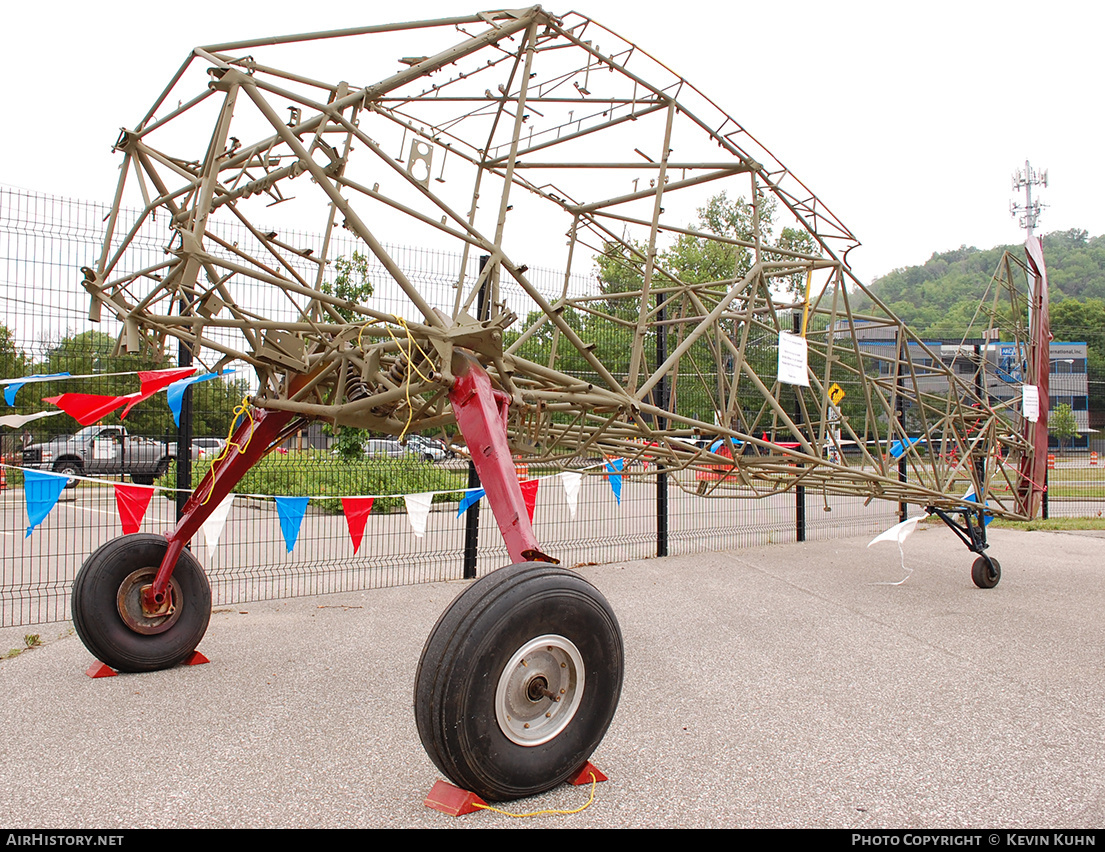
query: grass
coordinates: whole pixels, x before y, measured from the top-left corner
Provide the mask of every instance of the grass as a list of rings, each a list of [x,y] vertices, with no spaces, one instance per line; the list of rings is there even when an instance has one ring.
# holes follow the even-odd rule
[[[1031,531],[1037,530],[1054,531],[1079,530],[1105,530],[1105,517],[1098,517],[1036,519],[1031,521],[1021,522],[995,518],[991,525],[995,528],[1012,529]]]
[[[466,487],[466,471],[447,469],[415,458],[344,460],[323,451],[312,450],[286,454],[274,453],[254,465],[234,488],[234,492],[276,496],[313,496],[311,506],[336,514],[342,512],[340,497],[356,495],[395,495],[376,497],[373,512],[404,508],[403,495],[424,492],[443,492],[435,495],[434,502],[458,502],[460,497],[459,491]],[[193,483],[198,484],[210,465],[210,460],[196,460],[192,466]],[[156,481],[159,486],[170,488],[175,487],[176,471],[174,461],[168,473]]]

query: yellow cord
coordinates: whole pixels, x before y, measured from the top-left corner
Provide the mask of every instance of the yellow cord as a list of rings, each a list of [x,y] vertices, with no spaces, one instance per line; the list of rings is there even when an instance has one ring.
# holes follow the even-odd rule
[[[586,803],[578,808],[570,810],[547,810],[518,814],[512,813],[484,804],[475,803],[473,806],[480,809],[484,809],[515,818],[523,818],[547,815],[570,815],[579,813],[588,808],[593,803],[595,796],[595,789],[597,780],[594,772],[590,772],[591,782],[591,792],[590,797]]]
[[[429,356],[416,341],[405,321],[397,315],[393,315],[396,322],[406,334],[408,347],[405,353],[399,339],[394,335],[389,326],[384,326],[392,340],[398,346],[400,353],[406,355],[407,367],[407,372],[405,384],[405,395],[408,411],[408,417],[399,439],[401,441],[405,438],[413,419],[413,409],[410,396],[410,385],[412,372],[417,374],[425,382],[431,381],[413,363],[413,352],[416,347],[424,359],[431,360]]]
[[[224,445],[220,452],[211,462],[212,467],[226,457],[232,446],[241,454],[245,452],[252,438],[254,429],[254,422],[250,408],[250,399],[248,395],[235,407]],[[240,445],[232,440],[238,418],[244,415],[249,421],[250,427],[244,443]],[[213,489],[209,489],[200,505],[206,505],[211,495]]]

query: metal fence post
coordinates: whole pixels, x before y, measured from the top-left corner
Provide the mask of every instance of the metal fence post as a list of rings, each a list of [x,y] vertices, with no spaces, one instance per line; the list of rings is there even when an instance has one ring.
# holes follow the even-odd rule
[[[806,517],[805,494],[804,486],[799,484],[795,486],[795,519],[796,541],[803,543],[806,539]],[[795,424],[801,426],[803,421],[800,394],[801,396],[801,385],[795,385]],[[801,316],[797,310],[792,313],[793,322],[792,327],[795,334],[801,334]],[[797,463],[797,467],[802,467],[802,463]]]
[[[477,500],[467,511],[465,521],[465,534],[462,578],[467,579],[474,579],[477,573],[476,568],[478,553],[479,521],[480,504]],[[477,319],[481,321],[485,320],[489,311],[487,303],[487,281],[480,286],[477,296]],[[473,461],[469,459],[468,466],[467,489],[480,488],[480,480]],[[479,271],[481,275],[490,259],[489,255],[481,255],[479,259]]]
[[[178,521],[183,517],[183,510],[192,490],[192,480],[191,459],[193,432],[193,386],[186,386],[182,398],[179,423],[177,432],[176,475],[176,509]],[[193,360],[192,351],[181,338],[178,347],[178,366],[184,367],[192,366]],[[181,315],[185,313],[188,305],[187,297],[182,296],[179,306]]]
[[[658,471],[656,482],[657,557],[668,556],[668,524],[669,520],[668,481],[665,467],[658,463]],[[656,318],[656,364],[662,364],[667,360],[666,343],[665,309],[662,305],[662,294],[657,293],[658,308]],[[667,375],[661,378],[657,388],[657,407],[666,411],[668,407]],[[661,430],[668,428],[667,418],[657,416],[657,428]]]

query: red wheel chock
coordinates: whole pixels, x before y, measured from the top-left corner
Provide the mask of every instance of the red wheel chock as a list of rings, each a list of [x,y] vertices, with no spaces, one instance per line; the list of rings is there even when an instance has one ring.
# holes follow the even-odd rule
[[[117,675],[117,672],[102,662],[95,660],[86,670],[85,674],[91,678],[113,677]]]
[[[574,776],[570,777],[567,781],[574,786],[579,786],[592,783],[592,774],[594,777],[594,782],[599,783],[607,781],[608,777],[594,766],[589,760]]]
[[[476,806],[488,804],[475,794],[461,789],[447,782],[439,780],[434,785],[424,802],[425,806],[452,816],[459,816],[474,812],[480,808]]]
[[[462,789],[445,781],[439,780],[434,785],[424,802],[425,806],[453,816],[459,816],[468,814],[487,806],[486,802],[476,794]],[[577,786],[608,781],[608,777],[588,761],[576,774],[568,778],[567,783]]]
[[[91,678],[113,677],[120,674],[106,664],[96,660],[86,669],[85,674]],[[202,653],[194,650],[181,664],[191,666],[205,664],[210,662],[208,658]]]

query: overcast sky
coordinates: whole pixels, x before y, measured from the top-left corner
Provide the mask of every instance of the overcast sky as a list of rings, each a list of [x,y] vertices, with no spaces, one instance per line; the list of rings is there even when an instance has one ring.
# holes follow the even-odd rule
[[[864,282],[901,266],[923,263],[931,253],[965,244],[986,247],[1023,238],[1009,211],[1012,172],[1026,161],[1050,171],[1040,232],[1084,227],[1093,235],[1105,234],[1105,164],[1101,155],[1103,118],[1098,90],[1104,2],[863,2],[857,0],[699,3],[595,0],[572,8],[546,4],[555,14],[574,8],[637,44],[702,90],[747,128],[820,197],[864,243],[848,257]],[[451,0],[425,0],[412,4],[333,0],[316,4],[283,0],[231,3],[224,0],[79,2],[57,1],[5,5],[0,63],[4,133],[0,135],[0,184],[109,203],[119,160],[109,152],[121,126],[136,124],[194,45],[235,39],[469,13],[485,7]]]

